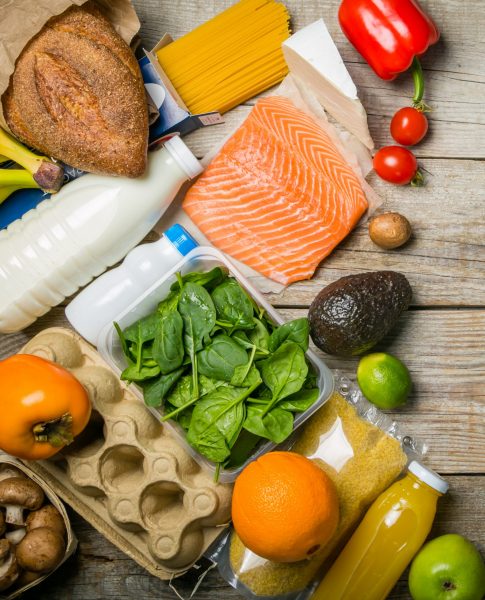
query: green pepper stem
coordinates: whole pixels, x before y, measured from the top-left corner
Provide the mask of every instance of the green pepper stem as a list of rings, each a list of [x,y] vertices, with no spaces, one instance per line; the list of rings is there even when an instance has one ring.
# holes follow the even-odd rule
[[[431,110],[423,101],[424,93],[425,89],[424,76],[423,70],[419,59],[418,57],[414,57],[412,65],[412,73],[414,84],[415,91],[412,103],[414,108],[422,112],[427,112]]]

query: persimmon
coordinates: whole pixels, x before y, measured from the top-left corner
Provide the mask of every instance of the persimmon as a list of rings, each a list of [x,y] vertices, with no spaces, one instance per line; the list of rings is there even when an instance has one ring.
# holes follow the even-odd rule
[[[11,455],[28,460],[39,460],[51,457],[81,433],[88,423],[91,412],[91,405],[89,397],[84,387],[70,372],[59,365],[40,357],[24,354],[17,354],[0,362],[0,448]]]

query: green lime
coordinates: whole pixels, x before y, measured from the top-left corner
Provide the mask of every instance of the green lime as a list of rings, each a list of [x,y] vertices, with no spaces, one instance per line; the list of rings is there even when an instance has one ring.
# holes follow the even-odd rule
[[[362,392],[367,399],[379,408],[384,409],[392,409],[404,404],[411,389],[412,384],[409,372],[406,366],[398,358],[386,353],[372,353],[362,358],[359,363],[357,371],[357,379]]]

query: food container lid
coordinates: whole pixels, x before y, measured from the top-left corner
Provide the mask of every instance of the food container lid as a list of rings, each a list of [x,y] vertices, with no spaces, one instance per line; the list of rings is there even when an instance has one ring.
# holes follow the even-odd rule
[[[408,471],[414,474],[417,478],[425,483],[440,493],[445,494],[449,488],[449,484],[435,472],[429,469],[420,463],[416,461],[412,461],[408,467]]]
[[[203,172],[203,166],[193,154],[179,136],[174,136],[165,142],[164,146],[185,172],[191,180]]]

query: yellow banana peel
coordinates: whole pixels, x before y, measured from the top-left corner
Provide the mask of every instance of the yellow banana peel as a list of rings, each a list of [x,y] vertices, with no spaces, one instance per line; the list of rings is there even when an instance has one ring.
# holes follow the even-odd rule
[[[62,185],[64,173],[63,169],[59,164],[55,163],[48,158],[44,156],[37,155],[29,150],[0,127],[0,156],[7,157],[23,167],[29,172],[40,188],[49,193],[54,193],[58,191]]]

